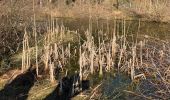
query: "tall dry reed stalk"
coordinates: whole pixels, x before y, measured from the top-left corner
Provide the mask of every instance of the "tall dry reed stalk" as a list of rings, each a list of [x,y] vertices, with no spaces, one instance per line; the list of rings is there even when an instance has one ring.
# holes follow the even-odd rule
[[[22,61],[22,72],[26,71],[30,66],[31,62],[30,61],[30,56],[31,52],[30,54],[29,40],[28,34],[27,33],[25,28],[25,35],[24,33],[23,44],[22,42],[23,46]]]
[[[54,83],[55,80],[54,75],[54,68],[55,64],[54,66],[54,60],[53,62],[54,58],[51,58],[49,62],[49,66],[50,72],[49,70],[50,79],[51,83]],[[51,56],[53,53],[53,49],[51,45],[50,52]]]
[[[103,67],[102,63],[103,65],[102,60],[101,48],[101,44],[100,40],[101,41],[99,36],[99,42],[98,40],[99,44],[99,50],[98,48],[99,52],[99,75],[101,75],[102,77],[103,73]]]
[[[48,42],[48,39],[46,39],[46,37],[45,37],[45,46],[44,46],[44,59],[43,60],[44,60],[45,68],[44,69],[46,71],[48,70],[48,61],[49,61],[49,54],[51,54],[49,53],[49,49],[50,49],[49,42]],[[49,38],[47,37],[47,38]]]
[[[79,69],[80,73],[79,71],[80,80],[82,80],[83,75],[82,74],[83,63],[82,58],[82,52],[81,47],[80,45],[79,52]]]
[[[136,45],[132,47],[132,60],[131,73],[131,79],[134,80],[135,72],[134,68],[135,68],[136,55]]]
[[[35,41],[35,49],[36,63],[36,72],[37,76],[39,75],[38,72],[39,74],[38,69],[39,71],[38,66],[38,49],[37,38],[36,25],[36,21],[35,8],[35,0],[33,0],[33,26],[34,24],[33,29],[33,33]]]

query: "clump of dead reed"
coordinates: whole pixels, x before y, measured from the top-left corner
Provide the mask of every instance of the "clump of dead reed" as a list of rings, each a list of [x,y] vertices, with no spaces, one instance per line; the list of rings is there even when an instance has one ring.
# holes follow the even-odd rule
[[[119,73],[126,73],[132,81],[132,83],[136,84],[138,88],[143,91],[137,91],[138,93],[134,92],[134,94],[140,94],[140,96],[136,98],[140,98],[141,96],[146,98],[155,99],[161,94],[160,98],[165,99],[169,98],[169,93],[170,95],[169,88],[170,90],[169,79],[169,72],[170,64],[169,60],[170,58],[169,45],[169,41],[164,41],[157,38],[152,37],[144,35],[144,36],[137,33],[136,37],[132,35],[132,37],[128,35],[126,27],[126,22],[122,20],[122,25],[121,27],[122,29],[120,34],[117,27],[114,32],[117,34],[115,35],[114,33],[112,38],[107,41],[105,41],[109,38],[100,37],[98,34],[98,37],[94,37],[88,30],[85,34],[86,38],[84,42],[81,46],[80,58],[81,58],[81,70],[83,73],[84,69],[90,73],[94,74],[93,73],[97,72],[100,76],[101,75],[106,71],[110,71],[112,69],[116,70]],[[93,39],[97,39],[98,38],[98,40],[96,44]],[[149,83],[150,89],[147,88]],[[149,94],[150,93],[154,94],[154,96]],[[102,32],[100,33],[104,34],[106,33]],[[151,89],[154,90],[154,91],[149,90]],[[131,39],[128,38],[133,38]]]
[[[32,48],[29,44],[30,42],[29,38],[30,38],[25,29],[25,32],[23,41],[23,45],[22,62],[22,71],[26,71],[27,69],[31,67],[31,64],[34,65],[33,63],[35,62],[36,63],[37,75],[42,74],[42,70],[43,68],[43,73],[49,74],[50,80],[53,83],[55,80],[55,71],[53,70],[60,69],[62,72],[67,63],[68,64],[70,60],[69,59],[71,58],[70,43],[71,42],[74,40],[76,41],[76,32],[72,31],[70,31],[65,27],[63,25],[59,26],[56,23],[56,26],[54,26],[54,19],[47,28],[48,29],[46,34],[44,35],[43,39],[39,40],[38,39],[36,37],[34,42],[37,44],[35,46],[34,44]],[[38,63],[38,67],[37,65]],[[40,69],[40,73],[39,71]],[[38,35],[37,36],[38,38]],[[39,49],[36,49],[37,48]]]
[[[138,17],[148,18],[149,20],[156,21],[161,21],[167,19],[166,16],[167,18],[167,13],[166,13],[169,7],[168,4],[169,6],[169,1],[167,0],[154,0],[156,1],[150,0],[143,0],[142,2],[137,0],[138,1],[132,0],[134,1],[131,1],[130,9],[136,13]]]
[[[77,32],[70,31],[65,27],[63,25],[59,26],[53,22],[50,23],[47,32],[44,36],[42,40],[37,41],[38,51],[38,57],[41,58],[38,63],[42,63],[41,68],[39,65],[38,69],[43,68],[44,74],[48,76],[51,82],[54,83],[55,81],[56,70],[61,71],[67,70],[72,67],[76,67],[72,65],[71,59],[77,58],[74,63],[78,63],[77,69],[79,66],[79,72],[80,80],[86,79],[89,74],[99,74],[100,77],[107,72],[112,73],[114,69],[118,73],[126,73],[132,81],[134,83],[142,84],[144,88],[144,86],[148,81],[153,83],[159,86],[163,84],[163,91],[168,93],[169,87],[169,65],[170,65],[169,61],[170,53],[169,42],[163,41],[147,36],[141,36],[137,33],[136,37],[130,37],[127,32],[125,20],[122,20],[121,27],[121,32],[120,29],[120,24],[118,28],[116,21],[112,34],[109,28],[108,28],[106,33],[102,30],[98,31],[98,35],[93,34],[92,27],[89,23],[89,30],[85,31],[83,35]],[[30,59],[31,51],[30,53],[31,48],[29,45],[29,40],[27,32],[25,32],[23,43],[22,67],[23,71],[30,66]],[[71,41],[76,41],[77,48],[71,48]],[[131,41],[129,41],[129,38],[133,38]],[[162,89],[158,88],[156,92]],[[151,79],[155,76],[155,80]],[[76,58],[71,58],[74,56]],[[156,95],[158,93],[153,93]],[[164,95],[163,93],[160,94]]]
[[[29,40],[29,36],[26,31],[26,30],[25,28],[25,33],[23,39],[24,37],[23,42],[23,46],[22,59],[22,72],[26,71],[30,66],[31,62],[30,61],[30,53]]]

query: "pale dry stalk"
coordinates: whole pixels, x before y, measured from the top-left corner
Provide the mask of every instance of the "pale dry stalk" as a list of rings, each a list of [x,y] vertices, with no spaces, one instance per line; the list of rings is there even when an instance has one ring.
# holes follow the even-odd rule
[[[26,31],[26,30],[25,28],[25,32],[23,40],[23,47],[22,60],[22,69],[21,67],[22,70],[21,71],[23,72],[29,68],[30,66],[30,51],[29,42],[28,35]]]
[[[50,66],[49,70],[50,69],[49,73],[50,75],[50,79],[51,83],[54,83],[55,80],[54,75],[54,62],[51,61],[51,59],[53,59],[52,57],[50,60],[50,65],[49,68]],[[53,52],[52,46],[51,45],[50,54],[54,53]]]

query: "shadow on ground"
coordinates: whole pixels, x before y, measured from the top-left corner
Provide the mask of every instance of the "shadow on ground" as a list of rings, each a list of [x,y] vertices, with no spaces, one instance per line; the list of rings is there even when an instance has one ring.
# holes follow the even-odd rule
[[[34,69],[30,69],[24,73],[19,75],[14,79],[10,82],[5,85],[4,90],[3,88],[0,92],[0,100],[26,100],[28,96],[28,93],[31,88],[34,84],[37,78],[36,75],[36,70]]]
[[[52,93],[47,96],[46,97],[44,100],[69,100],[73,97],[77,95],[85,90],[89,89],[90,84],[89,80],[84,80],[80,81],[80,78],[78,73],[76,74],[75,74],[69,77],[70,76],[67,76],[61,79],[58,85]]]

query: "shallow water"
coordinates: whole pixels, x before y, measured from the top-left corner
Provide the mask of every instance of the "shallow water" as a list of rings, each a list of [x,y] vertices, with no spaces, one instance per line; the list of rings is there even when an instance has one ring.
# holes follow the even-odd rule
[[[160,39],[160,40],[169,41],[170,41],[170,24],[168,23],[148,22],[141,21],[137,20],[130,21],[116,20],[105,20],[97,19],[99,20],[80,19],[60,18],[56,18],[57,23],[60,25],[64,25],[64,27],[66,27],[71,31],[78,31],[78,33],[83,33],[90,28],[93,35],[97,37],[99,31],[102,31],[103,33],[102,35],[106,34],[106,36],[110,37],[109,33],[110,34],[114,32],[114,29],[116,29],[116,33],[120,34],[124,34],[124,32],[127,36],[128,37],[132,37],[134,41],[134,39],[139,38],[143,36],[148,36]],[[103,77],[99,77],[99,75],[94,75],[89,78],[91,87],[95,87],[98,84],[103,83],[101,86],[101,91],[103,99],[109,99],[109,100],[114,98],[115,99],[129,99],[130,97],[129,93],[124,92],[127,91],[137,91],[138,84],[133,83],[128,75],[116,74],[113,72],[111,72],[111,74],[104,73]],[[79,68],[77,62],[78,61],[78,57],[73,60],[72,59],[70,64],[72,67],[70,68],[69,66],[69,73],[73,73],[77,70],[78,72]]]
[[[94,34],[96,34],[99,30],[103,30],[101,31],[112,33],[114,30],[115,24],[116,26],[116,30],[119,31],[120,34],[123,34],[122,29],[126,29],[125,30],[126,34],[130,35],[134,35],[138,34],[139,36],[142,35],[147,35],[153,37],[158,38],[162,40],[170,41],[170,23],[166,23],[150,22],[135,20],[129,20],[125,21],[121,20],[107,20],[97,19],[93,20],[85,19],[80,19],[62,18],[57,19],[57,20],[59,24],[62,24],[70,30],[77,30],[81,33],[85,32],[88,28],[89,30],[89,24],[92,28],[93,35]],[[125,25],[125,28],[124,27]]]

